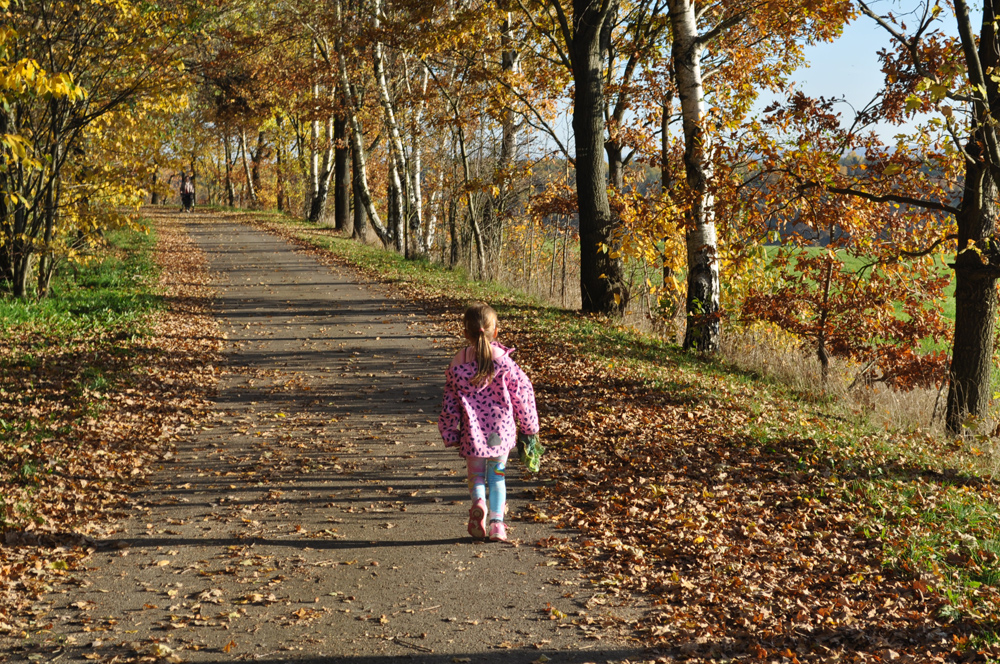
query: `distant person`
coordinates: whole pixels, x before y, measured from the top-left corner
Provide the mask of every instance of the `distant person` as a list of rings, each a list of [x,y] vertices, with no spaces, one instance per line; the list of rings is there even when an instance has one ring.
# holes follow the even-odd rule
[[[181,204],[181,208],[180,211],[182,212],[186,211],[187,207],[187,192],[186,194],[188,180],[187,176],[185,172],[181,172],[181,178],[179,188],[179,192]]]
[[[508,456],[517,443],[518,433],[536,438],[540,428],[532,383],[510,356],[511,350],[497,343],[497,313],[483,302],[468,307],[464,315],[464,335],[469,345],[457,353],[447,369],[443,403],[438,425],[446,447],[459,447],[459,454],[467,460],[468,481],[472,503],[467,531],[475,538],[504,541],[508,538],[504,521],[506,502],[505,469]],[[487,485],[490,489],[487,504]]]
[[[192,173],[191,177],[182,179],[182,202],[185,212],[192,212],[194,203],[195,193],[195,188],[194,183],[195,175]]]

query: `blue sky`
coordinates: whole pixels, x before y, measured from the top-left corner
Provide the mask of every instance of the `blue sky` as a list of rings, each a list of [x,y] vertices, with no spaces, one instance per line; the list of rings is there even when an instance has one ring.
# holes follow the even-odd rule
[[[861,16],[846,27],[841,38],[831,43],[824,43],[808,47],[805,54],[810,66],[798,70],[792,77],[798,89],[812,97],[843,98],[855,109],[860,110],[870,101],[882,86],[884,80],[877,54],[879,50],[890,47],[891,39],[887,32],[867,16]],[[873,2],[873,8],[879,12],[895,9],[897,13],[906,4],[911,12],[918,3],[892,1],[890,2]],[[946,10],[935,28],[951,34],[957,33],[953,17]],[[838,106],[843,122],[850,122],[855,114],[847,104]],[[982,11],[973,7],[971,17],[974,29],[978,31]],[[889,140],[900,131],[892,126],[881,133],[883,140]],[[761,109],[774,99],[774,95],[765,95],[756,108]],[[911,29],[916,21],[905,21]]]
[[[850,105],[842,104],[836,106],[844,124],[850,123],[854,116],[854,109],[860,110],[869,102],[883,85],[883,76],[877,54],[880,49],[889,47],[890,39],[887,32],[867,17],[861,17],[846,27],[841,38],[831,43],[823,43],[807,47],[805,54],[808,64],[795,72],[791,77],[797,89],[811,97],[842,98]],[[780,97],[766,92],[755,106],[758,112]],[[883,136],[883,141],[889,139],[899,131],[894,128],[887,128]]]
[[[890,41],[886,32],[867,17],[862,17],[847,26],[842,37],[833,43],[824,43],[809,47],[806,56],[810,62],[810,67],[798,70],[793,77],[798,88],[810,96],[844,97],[857,109],[862,108],[882,86],[883,77],[877,56],[878,51],[889,46]],[[847,116],[852,113],[846,107],[842,112]]]

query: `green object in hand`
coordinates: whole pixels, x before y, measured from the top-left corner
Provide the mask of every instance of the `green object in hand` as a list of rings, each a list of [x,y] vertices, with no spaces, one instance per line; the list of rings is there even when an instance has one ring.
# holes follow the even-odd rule
[[[517,437],[517,451],[520,459],[529,472],[539,472],[541,457],[544,453],[545,449],[540,443],[537,434],[528,435],[520,432]]]

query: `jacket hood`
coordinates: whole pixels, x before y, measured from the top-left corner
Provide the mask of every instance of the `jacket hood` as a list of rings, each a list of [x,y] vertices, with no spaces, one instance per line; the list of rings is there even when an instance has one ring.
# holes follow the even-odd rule
[[[458,364],[448,370],[454,375],[456,388],[462,393],[470,393],[477,392],[488,387],[491,383],[485,383],[481,385],[472,385],[471,380],[475,372],[474,367],[477,361],[471,361]],[[492,342],[492,347],[501,351],[501,355],[494,357],[494,380],[503,373],[509,370],[513,362],[511,355],[516,349],[504,346],[497,342]]]

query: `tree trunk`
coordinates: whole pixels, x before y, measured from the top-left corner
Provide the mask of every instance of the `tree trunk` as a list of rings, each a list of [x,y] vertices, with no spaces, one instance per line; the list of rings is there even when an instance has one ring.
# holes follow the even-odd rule
[[[318,223],[324,219],[329,196],[331,179],[333,175],[335,148],[333,117],[330,117],[326,124],[324,134],[326,145],[316,176],[315,186],[308,216],[310,222]]]
[[[672,199],[675,182],[673,171],[670,162],[670,140],[669,129],[670,119],[673,113],[673,100],[672,93],[668,91],[664,97],[661,112],[661,193],[665,202]],[[673,281],[673,268],[670,263],[666,252],[670,238],[664,237],[664,249],[662,273],[663,283],[665,287]]]
[[[607,157],[609,177],[609,186],[611,190],[617,192],[621,190],[624,183],[623,168],[623,150],[617,139],[611,138],[606,140],[604,146]]]
[[[991,381],[996,319],[998,314],[996,287],[1000,254],[997,244],[998,183],[995,176],[1000,164],[992,163],[996,154],[983,147],[997,144],[995,120],[1000,109],[1000,93],[996,79],[988,74],[1000,67],[1000,57],[995,29],[997,7],[995,2],[985,2],[977,54],[969,21],[967,5],[956,2],[956,12],[968,66],[986,74],[984,94],[990,105],[973,104],[974,113],[972,131],[966,151],[975,161],[968,162],[960,211],[956,217],[958,234],[958,252],[954,264],[956,276],[955,304],[955,328],[946,417],[946,428],[953,434],[960,433],[970,416],[981,419],[987,415],[992,389]]]
[[[405,253],[404,239],[403,216],[404,205],[401,180],[397,162],[390,159],[389,168],[389,178],[387,184],[387,221],[394,243],[395,250],[400,253]]]
[[[426,106],[426,94],[429,81],[429,70],[426,63],[422,63],[420,100],[413,109],[410,134],[411,142],[410,168],[411,174],[411,208],[408,220],[409,227],[410,246],[415,247],[418,253],[425,255],[431,250],[424,227],[423,188],[422,184],[423,166],[422,160],[423,156],[424,113]],[[413,95],[405,54],[403,58],[404,74],[408,94]],[[428,222],[431,227],[434,222]]]
[[[373,49],[373,63],[380,103],[383,109],[385,123],[389,134],[390,184],[395,200],[390,204],[390,208],[394,207],[399,213],[397,218],[390,221],[389,227],[393,235],[396,250],[405,253],[407,248],[403,243],[403,230],[402,225],[407,209],[415,210],[416,202],[413,198],[414,192],[410,180],[400,133],[388,87],[385,70],[384,45],[376,40]],[[381,24],[379,18],[382,11],[382,0],[374,0],[374,24],[377,30]],[[408,198],[409,207],[407,208],[403,199],[404,193]]]
[[[483,213],[483,228],[484,252],[490,264],[500,256],[502,248],[506,221],[511,215],[512,197],[510,190],[511,172],[516,153],[519,128],[514,110],[509,103],[505,103],[500,112],[501,138],[494,177],[495,193],[490,195]],[[510,78],[520,70],[520,54],[517,50],[512,28],[510,13],[508,13],[502,28],[501,43],[502,49],[500,54],[501,76]]]
[[[392,240],[390,231],[383,225],[373,202],[367,180],[366,156],[363,135],[363,128],[358,116],[360,105],[356,91],[350,81],[344,49],[343,32],[346,28],[343,21],[341,0],[337,0],[335,4],[336,19],[341,28],[336,40],[337,62],[340,81],[348,102],[347,116],[352,153],[357,156],[357,164],[355,182],[355,191],[363,206],[372,227],[384,245],[388,245]]]
[[[453,195],[449,202],[449,211],[448,216],[450,243],[450,249],[448,257],[449,267],[453,268],[458,262],[460,258],[460,239],[458,231],[457,216],[458,216],[457,203]]]
[[[817,335],[817,357],[820,363],[822,390],[826,390],[828,384],[830,356],[827,347],[827,323],[830,309],[829,301],[833,270],[833,259],[828,257],[824,284],[823,299]]]
[[[230,208],[235,207],[235,189],[232,177],[232,167],[231,148],[228,134],[223,133],[222,140],[224,149],[225,169],[225,185],[228,205]]]
[[[620,259],[611,257],[615,249],[612,234],[616,221],[612,215],[608,198],[608,185],[604,159],[604,98],[602,29],[610,8],[592,0],[573,0],[575,29],[570,46],[574,83],[573,125],[575,137],[577,186],[580,230],[581,294],[583,311],[620,315],[626,306],[629,294],[624,279],[623,265]]]
[[[360,190],[362,185],[361,176],[360,161],[357,154],[352,149],[351,154],[352,177],[353,213],[353,226],[352,237],[364,241],[367,235],[367,219],[364,204],[361,198]]]
[[[306,195],[306,215],[308,219],[313,219],[313,209],[319,187],[319,137],[320,131],[318,118],[314,116],[310,122],[310,149],[309,170]],[[315,104],[319,104],[320,87],[318,79],[314,78],[311,88],[312,98]],[[314,64],[318,58],[318,47],[314,40],[312,45],[312,57]]]
[[[54,142],[50,155],[53,172],[46,186],[44,213],[44,226],[42,252],[38,261],[36,292],[39,299],[47,296],[52,272],[54,265],[54,257],[52,245],[56,220],[58,199],[59,199],[58,182],[60,167],[59,143]],[[57,102],[53,99],[52,106],[52,116],[53,134],[57,136],[60,132],[57,126]]]
[[[955,293],[956,315],[946,421],[948,430],[953,433],[960,433],[969,416],[981,417],[987,413],[991,395],[992,352],[997,312],[996,275],[983,266],[970,265],[968,260],[956,261],[956,288]],[[968,252],[959,258],[976,255],[972,252]]]
[[[152,176],[151,193],[151,197],[150,204],[154,206],[159,205],[158,177],[158,166],[154,164],[154,169]]]
[[[347,232],[350,227],[350,206],[351,184],[348,177],[349,165],[349,150],[347,142],[347,121],[345,115],[339,115],[334,122],[335,155],[334,164],[334,180],[335,184],[334,197],[335,210],[334,214],[336,231]]]
[[[13,277],[13,263],[11,253],[12,226],[10,218],[11,209],[8,205],[8,198],[0,195],[0,280],[12,285]],[[0,170],[0,191],[8,191],[20,169],[19,163],[7,163]],[[0,135],[7,134],[10,121],[7,111],[0,106]],[[11,201],[16,209],[18,203]]]
[[[28,228],[28,213],[23,202],[18,203],[14,213],[13,236],[11,243],[11,249],[13,268],[12,293],[15,298],[26,298],[28,290],[28,279],[30,274],[33,257],[33,248],[29,240],[25,238]]]
[[[673,40],[672,57],[673,71],[682,109],[682,120],[685,143],[684,159],[688,198],[686,243],[688,270],[687,319],[684,348],[713,353],[719,349],[720,326],[719,283],[717,239],[708,182],[711,176],[711,164],[709,156],[709,136],[704,130],[703,123],[705,115],[704,94],[700,62],[702,47],[699,41],[693,0],[669,0]]]
[[[996,292],[997,268],[984,263],[984,258],[973,249],[957,254],[954,265],[956,279],[955,300],[955,325],[946,418],[947,429],[953,433],[960,433],[970,416],[981,417],[986,415],[990,403],[993,350],[998,304]],[[957,218],[960,250],[973,240],[978,247],[989,247],[996,233],[997,201],[998,190],[986,166],[980,162],[968,166],[961,210]],[[966,149],[974,153],[973,142]],[[996,255],[988,255],[985,260],[996,259]]]
[[[286,210],[285,197],[284,153],[283,121],[280,114],[276,114],[275,119],[276,126],[275,139],[275,151],[276,163],[275,167],[276,175],[276,206],[278,211],[282,212]]]
[[[257,200],[262,189],[261,185],[260,172],[261,163],[267,155],[265,131],[260,130],[258,134],[255,150],[251,154],[251,178],[255,194],[254,198]],[[194,171],[194,163],[192,160],[192,174]]]
[[[14,276],[12,288],[12,293],[15,298],[22,299],[27,296],[28,288],[28,280],[31,272],[32,254],[22,241],[21,246],[21,250],[18,254],[14,266]]]
[[[240,145],[242,158],[242,162],[246,179],[247,192],[250,203],[253,207],[257,207],[258,203],[257,196],[249,166],[246,136],[245,135],[245,130],[241,129],[239,133]]]
[[[444,182],[444,171],[442,168],[439,172],[438,182],[436,190],[432,193],[429,205],[429,213],[425,228],[421,235],[421,250],[425,255],[429,255],[433,248],[435,240],[438,221],[439,216],[444,216],[444,200],[443,196]]]
[[[309,208],[311,201],[311,193],[309,190],[311,180],[310,173],[311,160],[309,154],[303,123],[293,116],[292,121],[295,137],[295,149],[298,167],[303,183],[303,197],[300,209],[303,215],[308,216]]]
[[[192,153],[189,164],[191,177],[190,180],[192,188],[192,196],[191,200],[192,210],[193,210],[197,200],[197,192],[196,165],[197,161],[194,153]]]

